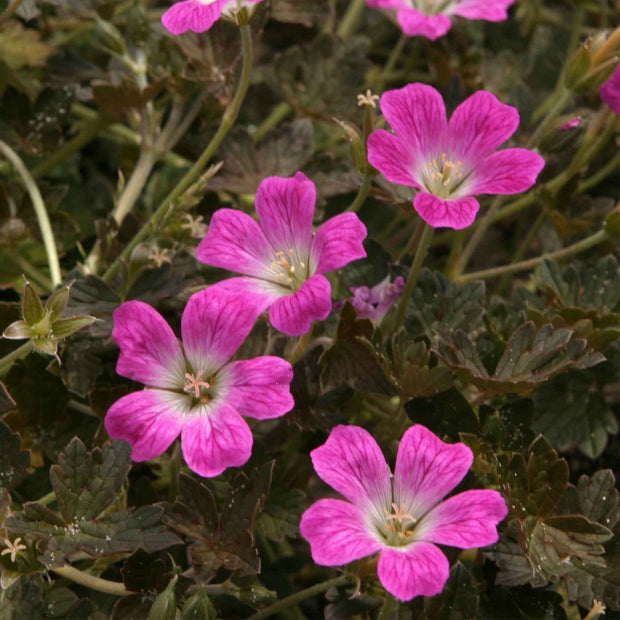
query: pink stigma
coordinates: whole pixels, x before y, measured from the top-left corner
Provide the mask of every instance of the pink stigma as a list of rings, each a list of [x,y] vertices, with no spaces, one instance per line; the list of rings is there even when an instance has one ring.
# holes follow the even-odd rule
[[[185,392],[189,392],[194,389],[194,394],[196,398],[200,398],[200,393],[202,388],[208,389],[211,386],[208,382],[200,380],[203,372],[204,371],[200,370],[194,375],[190,373],[186,373],[185,377],[188,381],[186,385],[182,388]]]

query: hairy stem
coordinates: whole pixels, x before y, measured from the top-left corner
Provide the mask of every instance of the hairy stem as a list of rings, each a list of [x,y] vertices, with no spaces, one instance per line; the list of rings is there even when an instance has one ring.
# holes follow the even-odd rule
[[[103,275],[104,281],[110,281],[119,269],[122,263],[131,253],[136,246],[140,243],[156,228],[173,205],[200,176],[226,135],[234,124],[249,86],[252,63],[252,54],[251,33],[249,25],[240,25],[243,51],[243,62],[242,71],[238,86],[233,99],[224,112],[219,128],[200,157],[191,168],[160,204],[147,222],[128,244],[120,255]]]
[[[579,253],[597,245],[609,239],[606,231],[602,230],[572,245],[557,251],[545,254],[535,258],[508,265],[470,273],[464,274],[456,278],[456,281],[463,283],[479,279],[488,279],[531,269],[542,263],[544,259],[552,260],[556,260],[568,257]]]
[[[0,359],[0,377],[4,377],[8,372],[15,361],[25,358],[33,349],[33,345],[31,340],[28,341],[7,355]]]
[[[372,175],[365,175],[362,183],[354,200],[351,204],[346,210],[348,212],[357,212],[361,208],[365,201],[369,193],[373,178]]]
[[[395,597],[393,595],[386,591],[386,595],[383,606],[377,620],[388,620],[391,616],[392,609],[395,601]]]
[[[265,136],[268,131],[275,127],[294,110],[288,102],[282,102],[276,106],[269,115],[257,128],[252,137],[255,144],[258,144]]]
[[[30,196],[31,200],[39,225],[47,257],[50,273],[52,283],[54,287],[62,283],[62,278],[57,249],[49,218],[43,199],[34,179],[18,155],[4,142],[0,139],[0,152],[10,161],[21,177],[24,185]]]
[[[10,258],[15,264],[17,264],[27,277],[45,292],[50,293],[54,290],[54,286],[49,278],[33,265],[12,247],[6,247],[2,249],[3,254]]]
[[[74,567],[69,565],[65,565],[60,567],[55,567],[50,569],[59,575],[76,583],[97,591],[104,593],[122,597],[131,595],[136,593],[127,589],[123,583],[119,582],[115,582],[93,576]]]
[[[366,5],[366,0],[350,0],[348,8],[337,30],[337,34],[342,38],[347,38],[354,34]]]
[[[434,229],[424,222],[419,242],[400,300],[395,319],[394,328],[391,332],[395,333],[402,326],[409,300],[417,282],[420,271],[429,248]]]
[[[353,578],[347,574],[339,577],[317,584],[283,599],[279,601],[259,612],[249,617],[247,620],[261,620],[284,610],[300,602],[326,591],[331,588],[340,586],[352,582]]]

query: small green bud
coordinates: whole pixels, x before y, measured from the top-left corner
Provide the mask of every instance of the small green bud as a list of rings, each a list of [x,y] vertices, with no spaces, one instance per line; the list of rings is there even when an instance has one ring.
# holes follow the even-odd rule
[[[57,341],[53,338],[33,338],[32,341],[35,350],[47,355],[56,356],[57,352]]]
[[[177,608],[176,603],[175,586],[178,579],[178,575],[174,575],[166,588],[158,596],[155,600],[149,612],[148,620],[174,620],[176,615]]]
[[[97,32],[101,37],[108,48],[113,52],[120,55],[124,55],[127,51],[124,37],[118,29],[111,23],[100,18],[98,18],[96,24],[97,28]]]
[[[59,319],[53,322],[52,330],[54,337],[59,339],[64,338],[91,324],[98,319],[94,317],[90,316],[76,316]]]
[[[26,282],[24,293],[22,300],[22,314],[23,318],[29,325],[33,326],[43,319],[45,312],[40,299],[34,288],[29,282]]]
[[[46,312],[42,319],[34,325],[32,325],[32,331],[34,338],[39,337],[44,338],[52,335],[51,318],[49,314]]]
[[[70,290],[69,286],[64,286],[52,294],[47,300],[45,304],[45,310],[49,312],[53,320],[60,316],[64,310],[68,302],[69,298]]]
[[[277,598],[276,592],[272,591],[261,585],[257,584],[254,584],[249,587],[242,588],[235,595],[239,600],[251,606],[273,602],[273,600]]]
[[[216,620],[217,616],[216,612],[209,598],[205,589],[200,589],[191,597],[184,604],[181,615],[181,620]]]
[[[591,60],[589,46],[586,42],[577,50],[569,62],[566,73],[565,82],[567,88],[572,89],[583,79],[590,68]]]
[[[31,326],[27,322],[23,320],[18,320],[8,326],[2,334],[3,338],[10,339],[24,339],[31,338],[33,334]]]

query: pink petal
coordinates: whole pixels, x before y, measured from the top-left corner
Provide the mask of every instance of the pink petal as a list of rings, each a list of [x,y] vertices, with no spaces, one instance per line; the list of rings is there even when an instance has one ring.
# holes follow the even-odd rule
[[[227,292],[233,295],[244,296],[251,295],[253,298],[253,302],[257,307],[260,314],[265,310],[275,301],[284,295],[289,295],[291,291],[273,282],[258,278],[250,277],[234,277],[219,282],[210,286],[208,290],[218,290]]]
[[[451,13],[469,19],[480,19],[488,21],[501,21],[508,18],[508,8],[513,4],[514,0],[461,0],[448,10]]]
[[[188,414],[181,435],[182,449],[185,460],[190,469],[204,477],[213,477],[222,473],[226,468],[242,466],[250,459],[253,441],[252,434],[247,424],[235,409],[227,403],[218,400],[205,407],[199,408],[200,412]]]
[[[406,8],[398,11],[398,22],[405,35],[412,36],[423,36],[431,40],[435,40],[440,37],[445,35],[451,28],[451,21],[449,17],[441,14],[429,16],[415,9],[410,8]]]
[[[164,453],[181,431],[183,413],[185,408],[183,395],[168,391],[153,389],[147,389],[128,394],[115,402],[106,413],[105,424],[106,429],[111,439],[125,440],[132,445],[132,460],[137,461],[143,461],[155,458]]]
[[[363,246],[363,242],[367,235],[367,229],[356,214],[351,212],[340,214],[328,220],[319,227],[313,240],[311,252],[311,261],[316,267],[310,272],[322,274],[342,267],[355,260],[366,257],[366,252]]]
[[[414,177],[416,166],[416,155],[412,145],[407,146],[400,137],[394,135],[384,130],[379,129],[372,132],[367,140],[368,161],[390,181],[394,183],[421,188],[421,186]]]
[[[448,545],[465,549],[486,546],[497,542],[498,538],[497,526],[505,517],[508,511],[505,500],[499,492],[492,490],[470,490],[454,496],[439,504],[423,517],[415,530],[415,539],[439,544]]]
[[[112,334],[120,348],[120,353],[116,369],[118,374],[153,387],[170,388],[176,389],[183,385],[184,380],[185,364],[181,347],[171,328],[157,311],[148,304],[138,301],[128,301],[117,308],[113,314],[114,326]]]
[[[293,378],[293,370],[291,364],[280,358],[272,356],[265,356],[253,359],[233,362],[228,364],[219,372],[217,377],[219,390],[220,380],[226,402],[235,408],[241,415],[258,419],[268,419],[282,416],[293,408],[294,401],[290,391],[290,384]]]
[[[340,566],[373,554],[380,550],[383,546],[380,542],[369,535],[363,515],[356,506],[344,501],[335,499],[321,499],[308,508],[301,517],[300,530],[302,535],[310,544],[313,561],[317,564],[324,566]]]
[[[456,108],[450,120],[448,128],[450,146],[453,158],[462,160],[467,164],[474,166],[507,140],[516,130],[519,124],[519,115],[516,108],[501,103],[492,93],[485,91],[478,91],[468,98]]]
[[[449,576],[450,569],[448,561],[444,554],[435,545],[425,542],[418,542],[405,547],[395,548],[386,548],[381,551],[378,566],[378,577],[385,589],[401,601],[407,601],[417,596],[435,596],[442,591]]]
[[[310,454],[315,470],[321,479],[362,510],[375,512],[379,522],[383,522],[385,518],[384,508],[389,508],[391,504],[391,493],[390,470],[376,441],[366,430],[360,427],[339,425],[332,430],[325,444],[314,450]]]
[[[400,507],[404,506],[414,518],[419,519],[438,503],[441,499],[457,486],[469,470],[473,461],[473,452],[464,443],[446,444],[429,430],[420,425],[415,425],[406,431],[401,440],[397,456],[394,479],[394,495],[396,504]]]
[[[212,286],[191,296],[183,313],[181,325],[185,354],[194,371],[202,370],[205,377],[209,376],[223,366],[238,349],[250,332],[260,312],[256,298],[250,293],[233,293],[223,287]]]
[[[620,65],[605,83],[601,86],[599,90],[601,98],[603,101],[615,114],[620,115]]]
[[[388,91],[381,96],[380,105],[383,113],[392,128],[404,144],[415,153],[417,158],[422,160],[431,159],[437,151],[441,152],[442,147],[447,131],[447,125],[445,108],[443,100],[437,90],[424,84],[415,83],[396,90]]]
[[[471,188],[471,192],[477,194],[481,193],[494,194],[513,194],[523,192],[535,184],[537,176],[545,165],[545,160],[538,154],[530,150],[518,148],[502,150],[492,154],[476,172],[477,177],[475,183]]]
[[[332,310],[331,289],[329,282],[323,275],[315,274],[306,281],[301,288],[293,294],[285,295],[274,301],[269,312],[269,317],[273,327],[285,334],[292,336],[298,336],[309,332],[313,320],[325,320]]]
[[[316,200],[316,187],[303,173],[299,172],[293,178],[269,177],[263,180],[257,190],[255,204],[257,213],[260,219],[262,230],[275,251],[286,251],[293,248],[303,255],[309,251],[312,235],[312,226]]]
[[[431,226],[436,228],[441,227],[447,227],[455,229],[464,229],[472,224],[479,209],[479,203],[475,198],[471,197],[452,199],[443,199],[425,192],[419,192],[415,197],[413,203],[414,207],[423,220]]]
[[[272,260],[272,251],[259,226],[248,214],[232,209],[219,209],[212,216],[206,236],[197,247],[196,254],[198,260],[209,265],[226,269],[230,271],[261,277],[266,273]]]
[[[367,0],[368,6],[372,8],[391,9],[398,9],[405,8],[409,6],[405,0]]]
[[[215,22],[220,18],[225,0],[217,0],[210,4],[205,4],[197,0],[186,0],[176,3],[164,13],[161,19],[165,28],[174,35],[178,35],[190,30],[197,33],[204,32],[210,29]]]

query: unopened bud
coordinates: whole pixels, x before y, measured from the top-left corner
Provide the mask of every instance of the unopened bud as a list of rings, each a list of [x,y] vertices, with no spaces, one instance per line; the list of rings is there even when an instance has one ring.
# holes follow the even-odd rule
[[[43,306],[40,299],[33,286],[28,282],[26,282],[24,293],[22,300],[22,317],[29,325],[33,326],[41,321],[45,314]]]
[[[64,286],[52,294],[47,300],[45,304],[45,310],[51,314],[52,320],[60,316],[68,303],[70,291],[69,286]]]
[[[566,87],[572,90],[585,76],[591,65],[591,59],[589,47],[585,42],[575,53],[569,62],[566,73],[565,80]]]
[[[183,607],[181,615],[181,620],[216,620],[217,616],[216,612],[205,589],[202,588],[186,601]]]
[[[176,615],[177,608],[176,603],[175,586],[178,579],[178,575],[174,575],[167,587],[158,596],[154,602],[149,612],[148,620],[174,620]]]

